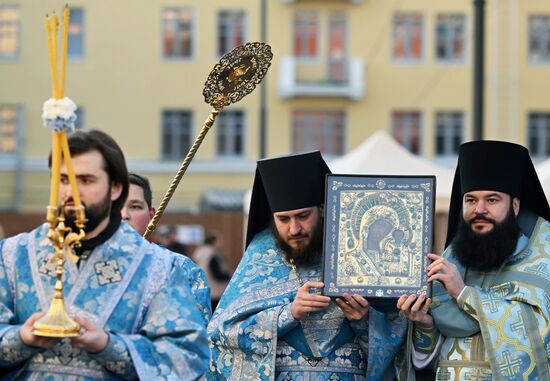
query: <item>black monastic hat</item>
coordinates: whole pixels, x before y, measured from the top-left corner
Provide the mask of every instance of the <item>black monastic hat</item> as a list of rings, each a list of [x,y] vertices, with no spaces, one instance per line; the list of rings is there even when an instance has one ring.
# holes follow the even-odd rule
[[[542,187],[527,149],[521,145],[500,141],[475,141],[462,144],[459,148],[458,161],[453,184],[449,213],[446,247],[451,243],[458,225],[462,210],[462,200],[465,193],[476,190],[492,190],[509,194],[521,200],[521,210],[527,209],[546,220],[550,220],[550,208]]]
[[[303,153],[259,160],[257,166],[252,192],[247,231],[246,246],[250,243],[254,236],[269,226],[273,212],[286,211],[305,208],[324,204],[325,184],[325,176],[331,173],[319,151]]]

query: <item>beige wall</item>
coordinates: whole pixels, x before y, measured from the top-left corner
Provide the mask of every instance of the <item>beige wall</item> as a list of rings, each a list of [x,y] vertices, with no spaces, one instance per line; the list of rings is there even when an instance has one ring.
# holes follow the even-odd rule
[[[207,76],[218,60],[215,46],[217,11],[224,9],[247,9],[246,27],[248,39],[258,40],[258,10],[255,1],[232,1],[230,5],[224,5],[217,1],[166,1],[158,3],[127,1],[106,2],[78,0],[70,3],[70,7],[84,7],[85,54],[83,59],[73,59],[68,61],[66,94],[84,109],[86,127],[102,129],[112,135],[122,147],[129,162],[129,169],[151,176],[156,199],[159,203],[181,163],[161,161],[161,144],[162,110],[175,108],[193,110],[194,135],[198,134],[212,107],[204,103],[202,92]],[[51,88],[45,36],[43,23],[44,15],[54,10],[61,14],[65,1],[18,1],[22,13],[20,57],[14,62],[0,62],[0,103],[15,103],[24,106],[25,116],[24,211],[39,211],[45,207],[48,197],[46,158],[50,148],[50,133],[41,124],[40,114],[43,102],[51,96]],[[245,111],[246,119],[245,156],[234,164],[215,157],[215,131],[210,131],[197,154],[169,207],[175,210],[194,209],[203,190],[208,188],[247,189],[250,184],[257,152],[258,93],[244,99],[231,109]],[[189,7],[195,15],[195,53],[193,59],[176,61],[165,60],[162,55],[161,14],[163,7]],[[14,177],[15,168],[2,168],[5,179]],[[14,2],[1,0],[0,5]]]
[[[393,110],[414,109],[423,113],[423,155],[434,157],[434,115],[439,110],[459,110],[465,113],[467,141],[471,137],[472,47],[470,40],[466,46],[467,58],[463,65],[444,65],[434,61],[434,32],[436,15],[445,11],[466,14],[468,37],[473,33],[473,9],[471,0],[419,0],[413,1],[367,0],[356,3],[345,1],[294,1],[268,0],[268,43],[273,46],[274,60],[265,82],[267,87],[267,156],[287,153],[292,147],[291,116],[294,109],[342,109],[346,115],[346,151],[353,149],[377,129],[391,130],[391,114]],[[186,108],[193,111],[195,134],[199,131],[211,108],[203,102],[202,89],[208,73],[216,62],[217,12],[222,9],[245,9],[247,16],[246,27],[248,40],[260,40],[260,1],[176,0],[158,2],[125,0],[109,1],[74,0],[70,6],[85,8],[85,58],[69,62],[67,74],[67,95],[85,108],[85,125],[106,130],[119,142],[128,158],[130,169],[148,175],[152,181],[156,203],[160,201],[180,163],[161,161],[161,111],[168,108]],[[531,66],[527,60],[527,21],[530,14],[550,13],[550,3],[546,0],[488,0],[486,11],[486,138],[509,139],[526,145],[527,112],[535,110],[549,111],[550,66]],[[60,14],[65,1],[0,0],[0,4],[19,3],[22,13],[20,58],[16,61],[0,62],[0,103],[18,103],[25,109],[23,199],[24,211],[42,211],[47,201],[48,185],[45,159],[50,147],[50,133],[40,125],[41,104],[51,95],[43,20],[44,14],[55,10]],[[284,99],[279,95],[280,65],[283,58],[292,54],[292,22],[295,9],[315,7],[321,15],[321,52],[326,52],[328,11],[341,8],[348,12],[348,56],[361,58],[365,63],[365,94],[361,99],[305,97]],[[235,163],[215,157],[215,130],[209,133],[168,208],[174,210],[193,209],[206,188],[246,189],[251,186],[255,161],[259,155],[259,90],[232,107],[246,112],[245,155]],[[162,58],[161,13],[163,7],[188,6],[195,14],[195,55],[191,60],[171,61]],[[414,11],[424,15],[424,59],[420,65],[395,64],[391,59],[392,18],[398,12]],[[0,181],[12,187],[15,168],[0,162]],[[300,74],[315,77],[322,74],[323,66],[317,66]]]
[[[298,1],[291,5],[275,2],[270,5],[274,13],[281,12],[281,22],[292,26],[292,13],[297,9],[315,7],[321,16],[321,36],[326,35],[328,12],[333,9],[342,8],[348,11],[348,47],[350,56],[362,58],[366,64],[365,71],[366,92],[360,101],[333,98],[329,99],[310,98],[287,101],[278,98],[275,87],[279,79],[270,81],[270,116],[270,128],[274,125],[284,125],[281,135],[273,127],[269,134],[276,141],[270,147],[274,151],[280,146],[282,150],[289,149],[291,133],[290,129],[291,111],[295,108],[312,108],[319,109],[332,108],[345,110],[347,123],[347,148],[352,149],[378,129],[391,130],[391,111],[398,109],[415,109],[423,112],[424,138],[424,153],[428,156],[433,156],[433,115],[436,110],[464,110],[468,116],[470,104],[470,81],[469,59],[461,66],[443,66],[434,62],[433,35],[435,15],[440,12],[461,12],[467,15],[468,31],[471,31],[470,3],[466,1],[410,1],[397,3],[390,1],[367,1],[357,4],[342,2],[302,2]],[[424,59],[422,64],[397,64],[392,61],[391,53],[392,19],[396,11],[403,12],[418,12],[424,16]],[[291,54],[291,28],[287,28],[279,33],[273,33],[270,37],[270,44],[284,47],[278,57]],[[320,49],[325,51],[327,42],[322,39],[320,43]]]

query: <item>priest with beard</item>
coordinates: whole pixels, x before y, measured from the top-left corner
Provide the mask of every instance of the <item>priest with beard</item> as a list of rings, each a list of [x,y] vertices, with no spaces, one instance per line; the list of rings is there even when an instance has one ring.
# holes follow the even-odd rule
[[[206,327],[210,313],[209,290],[202,271],[188,259],[148,242],[129,225],[121,220],[121,209],[128,194],[128,174],[123,153],[115,141],[99,130],[81,131],[70,134],[68,141],[72,165],[87,219],[81,244],[75,251],[76,263],[66,258],[63,270],[63,289],[67,311],[81,327],[80,336],[61,339],[36,335],[32,325],[47,312],[53,299],[56,280],[56,261],[52,261],[54,250],[48,238],[49,224],[45,223],[32,231],[0,241],[0,380],[135,380],[200,379],[206,370],[209,356]],[[74,231],[80,231],[75,225],[75,205],[68,178],[67,164],[62,163],[59,199],[68,225]]]
[[[428,254],[432,262],[428,267],[429,281],[433,282],[433,298],[403,295],[398,302],[398,307],[414,324],[414,332],[411,336],[412,364],[418,369],[433,367],[437,380],[550,380],[550,222],[550,208],[526,148],[515,144],[496,141],[478,141],[463,144],[459,149],[459,156],[451,200],[446,248],[442,256]],[[408,381],[413,379],[409,373]]]
[[[261,160],[257,164],[249,214],[245,253],[215,312],[208,329],[211,351],[210,371],[206,377],[211,380],[380,380],[393,380],[395,375],[394,358],[405,337],[407,321],[394,306],[387,311],[379,311],[360,295],[345,295],[334,300],[320,293],[325,284],[320,282],[322,267],[323,213],[325,177],[330,172],[319,151]]]

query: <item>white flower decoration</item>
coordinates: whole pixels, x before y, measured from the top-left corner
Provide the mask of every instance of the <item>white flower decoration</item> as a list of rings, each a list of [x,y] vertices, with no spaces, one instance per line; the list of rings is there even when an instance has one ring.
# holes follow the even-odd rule
[[[74,130],[75,126],[76,116],[75,112],[77,109],[76,105],[68,96],[61,99],[50,98],[44,103],[43,108],[42,118],[44,126],[58,132],[65,131],[69,132]]]

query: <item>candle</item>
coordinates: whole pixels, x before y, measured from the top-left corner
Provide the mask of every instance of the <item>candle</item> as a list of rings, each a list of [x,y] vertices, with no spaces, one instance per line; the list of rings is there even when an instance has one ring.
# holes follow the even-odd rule
[[[55,97],[56,93],[55,69],[56,65],[55,64],[55,58],[53,52],[53,45],[52,47],[53,42],[52,27],[51,20],[47,14],[46,16],[45,23],[47,42],[49,59],[50,63],[50,71],[52,82],[52,96]]]
[[[57,39],[57,33],[59,26],[59,21],[57,16],[54,11],[51,20],[50,33],[52,37],[52,41],[53,63],[54,65],[52,81],[54,82],[54,87],[55,91],[54,98],[57,99],[63,98],[60,96],[58,84],[58,75],[57,62],[58,58]]]
[[[70,11],[68,6],[66,5],[64,9],[63,22],[62,50],[61,63],[61,73],[60,96],[62,99],[65,95],[65,90],[66,68],[67,55],[68,43],[68,31],[69,27]]]
[[[65,132],[62,132],[60,135],[62,150],[65,163],[67,169],[68,177],[71,187],[71,191],[73,198],[75,207],[80,207],[81,203],[78,190],[77,183],[72,164],[71,159],[67,136]]]
[[[51,172],[50,201],[49,205],[56,208],[58,207],[59,195],[60,174],[61,154],[61,150],[59,137],[59,133],[54,131],[52,134],[52,151]]]

